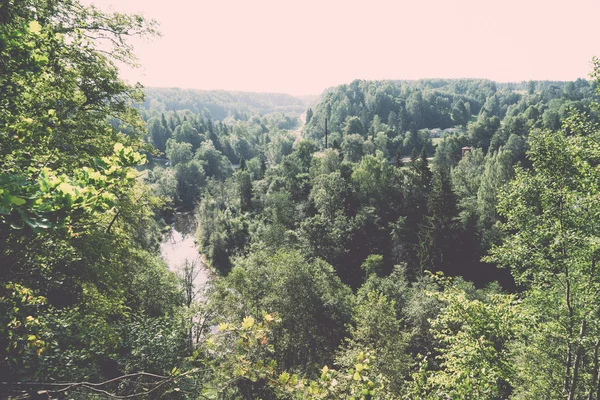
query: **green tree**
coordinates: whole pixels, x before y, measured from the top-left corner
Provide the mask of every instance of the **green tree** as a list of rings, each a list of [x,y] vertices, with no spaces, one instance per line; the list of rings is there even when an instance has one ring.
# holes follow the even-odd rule
[[[166,143],[170,136],[168,129],[163,127],[160,121],[156,118],[152,118],[147,122],[148,129],[148,133],[150,137],[155,148],[162,152],[166,152]]]
[[[451,113],[451,117],[454,124],[464,126],[468,123],[471,117],[470,108],[470,102],[465,102],[461,100],[457,100],[453,105]]]
[[[135,64],[127,37],[154,33],[154,24],[137,15],[104,13],[93,7],[83,7],[77,1],[54,2],[30,0],[17,3],[4,1],[0,6],[0,139],[0,232],[1,296],[0,339],[3,355],[0,361],[0,374],[7,380],[60,379],[65,376],[98,378],[102,372],[97,356],[103,353],[108,357],[116,354],[114,321],[126,319],[126,304],[135,297],[124,283],[128,274],[134,271],[134,263],[152,262],[138,255],[142,246],[156,245],[152,237],[155,226],[150,210],[153,199],[136,184],[136,172],[132,167],[142,164],[144,159],[136,150],[142,149],[140,135],[144,124],[131,104],[142,99],[140,88],[127,85],[118,78],[117,62]],[[16,296],[25,296],[22,315],[20,305],[9,308]],[[59,367],[63,360],[73,366],[63,373]],[[37,336],[39,323],[45,323],[44,335]],[[133,229],[131,223],[135,218],[139,228]],[[71,327],[80,334],[71,336]],[[61,315],[74,316],[64,320]],[[63,353],[71,345],[71,352]]]
[[[364,153],[363,147],[364,141],[361,135],[357,134],[345,135],[342,145],[342,150],[345,156],[345,159],[351,162],[358,162],[362,157]]]
[[[332,360],[333,354],[345,333],[345,323],[349,322],[350,312],[351,290],[341,282],[330,265],[320,260],[307,261],[299,252],[281,250],[271,256],[264,252],[253,253],[249,258],[239,261],[227,278],[225,291],[230,298],[227,304],[231,305],[236,313],[240,310],[245,313],[262,309],[270,309],[282,316],[282,323],[274,331],[275,357],[280,368],[309,367],[329,364]]]
[[[338,211],[343,211],[349,192],[348,182],[342,177],[340,171],[335,171],[329,174],[321,174],[313,179],[312,188],[309,197],[312,201],[319,212],[328,219],[333,219]]]
[[[307,125],[309,124],[313,116],[313,110],[310,108],[309,107],[306,113],[306,115],[305,124]]]
[[[393,218],[398,209],[398,205],[401,200],[400,180],[396,169],[386,160],[380,152],[376,157],[370,155],[363,157],[352,173],[352,180],[355,184],[357,189],[357,195],[361,200],[362,204],[375,206],[380,216],[384,217],[384,221],[386,222]]]
[[[192,161],[184,164],[178,164],[175,170],[175,175],[177,183],[177,194],[179,199],[184,206],[189,207],[199,203],[200,199],[200,194],[206,182],[206,177],[202,165],[196,161]]]
[[[533,308],[535,316],[528,327],[527,337],[517,351],[524,356],[518,358],[519,384],[517,398],[583,398],[588,395],[592,398],[597,395],[598,364],[593,345],[598,334],[594,315],[598,315],[600,305],[594,293],[600,285],[596,271],[599,228],[598,223],[600,183],[597,167],[600,148],[597,128],[580,115],[575,114],[567,122],[562,131],[555,132],[545,131],[532,133],[530,137],[530,150],[528,156],[534,167],[530,170],[518,170],[515,178],[499,196],[499,213],[505,220],[503,227],[506,231],[515,233],[505,237],[502,244],[492,248],[489,260],[510,268],[517,283],[528,289],[526,298],[528,306]],[[534,354],[547,354],[541,359],[533,362]]]
[[[172,166],[176,166],[178,164],[183,164],[187,163],[192,160],[193,156],[192,150],[192,146],[190,143],[186,143],[178,142],[173,139],[169,139],[166,144],[166,154]]]
[[[296,144],[292,155],[297,158],[300,164],[302,172],[309,172],[310,167],[312,159],[314,153],[317,152],[318,148],[314,142],[307,140],[303,140]]]
[[[493,136],[500,126],[500,119],[496,116],[488,117],[487,115],[483,114],[478,117],[477,122],[473,122],[468,125],[468,131],[472,145],[481,148],[486,152]]]
[[[430,399],[450,398],[471,399],[489,399],[508,398],[512,390],[511,384],[516,372],[506,345],[517,336],[520,325],[519,307],[514,296],[495,294],[486,295],[484,299],[475,299],[457,285],[446,282],[443,292],[431,294],[444,304],[441,313],[432,321],[435,337],[440,342],[439,370],[428,368],[426,358],[413,377],[410,396],[415,398]]]
[[[427,269],[434,271],[443,271],[450,274],[456,274],[457,261],[456,257],[458,229],[456,222],[458,214],[455,195],[452,190],[450,178],[448,172],[441,168],[435,170],[431,192],[427,201],[427,214],[425,222],[420,232],[420,252],[419,256],[422,270]]]
[[[337,363],[344,366],[353,365],[357,355],[366,349],[372,349],[374,360],[371,366],[375,374],[382,374],[390,384],[389,390],[397,395],[403,393],[407,376],[412,363],[410,356],[406,350],[409,335],[402,329],[402,321],[396,316],[395,301],[388,299],[385,295],[370,291],[355,308],[353,314],[354,325],[350,331],[350,337],[344,345],[338,354]]]
[[[344,130],[345,135],[350,135],[357,134],[363,136],[366,132],[362,122],[361,122],[360,118],[356,117],[351,117],[346,120],[346,124]]]
[[[240,203],[240,210],[243,212],[250,211],[252,208],[252,179],[250,173],[244,170],[240,170],[235,173],[234,177],[237,181],[239,189]]]
[[[203,167],[206,176],[218,179],[224,179],[231,175],[231,164],[223,154],[216,149],[211,141],[205,141],[198,149],[193,158],[198,161]]]

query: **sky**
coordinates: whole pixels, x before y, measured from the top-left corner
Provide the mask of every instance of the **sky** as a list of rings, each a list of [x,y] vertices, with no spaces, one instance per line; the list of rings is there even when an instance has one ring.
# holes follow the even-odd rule
[[[572,80],[588,77],[593,56],[600,56],[600,42],[597,30],[600,0],[390,0],[346,1],[324,0],[83,0],[105,10],[140,13],[159,22],[162,37],[147,41],[137,40],[133,42],[141,66],[138,70],[122,69],[122,76],[132,83],[138,81],[146,86],[290,93],[294,95],[320,94],[326,88],[360,79],[483,78],[504,82],[518,82],[526,80]]]

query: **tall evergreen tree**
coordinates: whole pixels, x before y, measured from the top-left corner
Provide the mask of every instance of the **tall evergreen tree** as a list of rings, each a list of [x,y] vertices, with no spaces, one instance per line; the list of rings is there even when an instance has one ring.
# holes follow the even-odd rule
[[[427,202],[427,216],[419,233],[420,239],[420,249],[419,256],[422,269],[429,269],[435,271],[441,271],[453,275],[457,273],[456,266],[452,265],[454,253],[456,249],[457,223],[458,211],[456,197],[452,190],[450,176],[444,168],[438,168],[433,175],[432,189]]]
[[[240,211],[245,212],[250,211],[252,207],[252,178],[249,172],[240,168],[240,171],[236,171],[236,177],[238,184],[238,188],[240,199]]]
[[[310,108],[309,108],[306,113],[306,117],[305,122],[307,124],[309,124],[313,116],[313,110]]]

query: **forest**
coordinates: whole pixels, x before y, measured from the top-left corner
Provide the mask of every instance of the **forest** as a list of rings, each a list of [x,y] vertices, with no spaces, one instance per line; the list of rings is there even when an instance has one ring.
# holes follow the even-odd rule
[[[285,94],[150,88],[126,84],[119,76],[118,64],[136,64],[130,38],[158,36],[157,23],[140,15],[109,12],[71,0],[0,1],[0,399],[347,399],[600,400],[600,166],[600,59],[592,59],[589,79],[503,83],[480,79],[360,80],[330,88],[311,102]],[[169,268],[160,251],[178,215],[191,215],[198,259]],[[208,284],[200,286],[195,279],[201,269],[210,276]]]

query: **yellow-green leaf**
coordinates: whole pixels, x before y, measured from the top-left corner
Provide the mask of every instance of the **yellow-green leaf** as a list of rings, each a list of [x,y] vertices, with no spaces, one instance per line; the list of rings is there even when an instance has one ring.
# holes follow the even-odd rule
[[[29,31],[34,34],[39,34],[41,31],[41,26],[38,22],[34,20],[29,23]]]
[[[243,329],[247,329],[251,328],[254,324],[255,323],[255,319],[251,316],[250,316],[243,318],[242,327]]]
[[[217,328],[218,328],[218,330],[222,332],[228,330],[229,328],[229,324],[225,323],[220,323]]]
[[[286,384],[288,381],[290,377],[289,373],[285,372],[283,372],[279,377],[278,381],[282,384]]]
[[[75,196],[75,192],[73,186],[65,182],[64,182],[57,186],[57,188],[58,190],[66,195]]]

